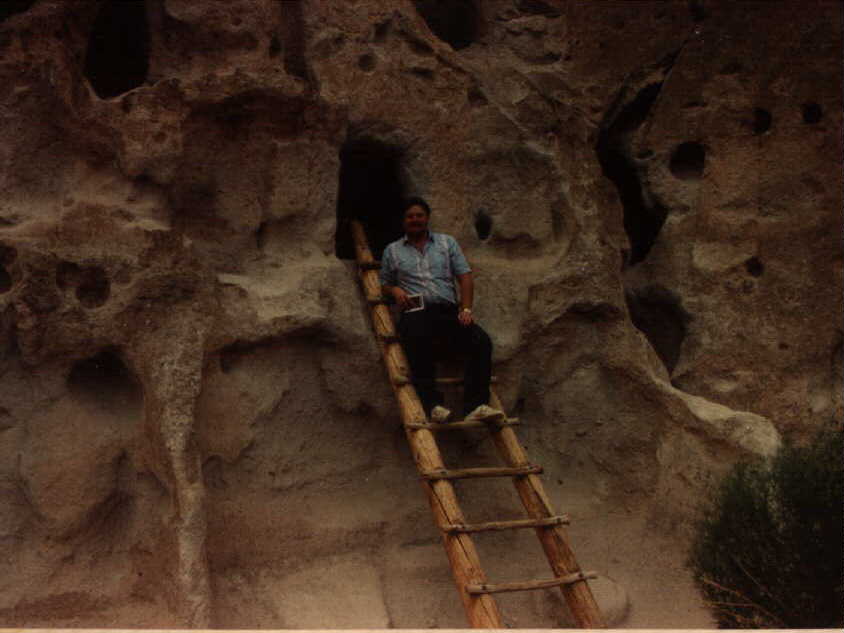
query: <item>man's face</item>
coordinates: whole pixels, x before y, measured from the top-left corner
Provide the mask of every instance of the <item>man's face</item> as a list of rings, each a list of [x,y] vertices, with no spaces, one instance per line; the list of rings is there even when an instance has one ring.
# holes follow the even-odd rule
[[[423,207],[414,204],[405,211],[403,223],[403,228],[407,234],[417,234],[426,231],[428,227],[428,215]]]

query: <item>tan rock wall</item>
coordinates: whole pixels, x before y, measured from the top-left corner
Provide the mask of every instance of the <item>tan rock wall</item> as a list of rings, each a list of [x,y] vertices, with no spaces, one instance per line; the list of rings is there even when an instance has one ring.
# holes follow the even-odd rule
[[[147,73],[126,93],[100,98],[129,61],[116,52],[93,78],[89,46],[109,2],[40,0],[23,12],[0,14],[0,429],[0,625],[299,627],[461,626],[462,618],[402,434],[350,265],[335,256],[346,230],[341,184],[344,150],[375,141],[399,176],[391,186],[429,199],[435,228],[457,236],[477,272],[477,314],[496,342],[496,368],[505,402],[527,422],[523,437],[563,509],[575,489],[597,507],[622,506],[682,535],[715,480],[736,458],[773,452],[782,434],[801,439],[841,417],[841,6],[835,2],[491,0],[483,3],[145,0],[146,43],[129,33]],[[510,625],[549,625],[550,598],[535,598],[515,607]],[[448,458],[481,463],[487,449],[470,438],[445,446]],[[504,488],[494,488],[468,506],[479,513],[507,508]],[[499,572],[528,566],[520,558],[491,556]],[[378,176],[358,186],[377,200],[387,185]],[[407,579],[423,599],[396,590]]]

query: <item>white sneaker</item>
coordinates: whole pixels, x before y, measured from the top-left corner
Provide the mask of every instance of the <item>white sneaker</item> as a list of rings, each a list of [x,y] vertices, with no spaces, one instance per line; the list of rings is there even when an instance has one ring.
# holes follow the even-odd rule
[[[505,413],[486,404],[479,406],[465,417],[465,421],[504,421],[506,418]]]
[[[430,416],[431,422],[436,423],[445,423],[451,415],[451,411],[445,407],[437,405],[432,408]]]

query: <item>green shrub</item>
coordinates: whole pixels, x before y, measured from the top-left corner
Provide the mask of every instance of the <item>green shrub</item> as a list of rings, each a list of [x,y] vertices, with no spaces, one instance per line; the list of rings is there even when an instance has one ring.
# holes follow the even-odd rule
[[[696,581],[721,628],[840,628],[844,623],[844,446],[842,431],[823,432],[807,447],[784,446],[772,461],[762,464],[739,463],[726,477],[709,510],[698,526],[688,563]]]

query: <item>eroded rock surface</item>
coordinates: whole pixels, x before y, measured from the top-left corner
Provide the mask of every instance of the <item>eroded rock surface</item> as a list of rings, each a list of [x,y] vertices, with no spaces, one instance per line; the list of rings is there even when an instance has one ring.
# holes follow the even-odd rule
[[[738,458],[771,454],[785,435],[799,440],[842,418],[840,3],[827,2],[673,1],[603,2],[496,0],[366,2],[142,0],[5,2],[0,23],[0,448],[0,626],[460,627],[464,618],[402,433],[351,266],[350,217],[365,220],[375,252],[397,236],[396,206],[403,195],[422,195],[432,204],[434,226],[459,238],[476,272],[476,312],[496,341],[496,370],[505,404],[527,423],[520,434],[535,461],[544,465],[552,501],[582,524],[571,528],[582,566],[636,585],[609,587],[615,619],[646,612],[633,626],[683,626],[637,606],[641,582],[601,537],[630,538],[616,513],[609,531],[599,528],[611,507],[667,534],[683,534],[718,477]],[[509,626],[567,626],[558,593],[548,592],[505,604]],[[493,577],[538,577],[546,568],[495,537],[486,555]],[[499,519],[516,508],[509,488],[468,486],[467,514]],[[446,458],[467,466],[488,464],[490,448],[473,435],[445,442]]]

